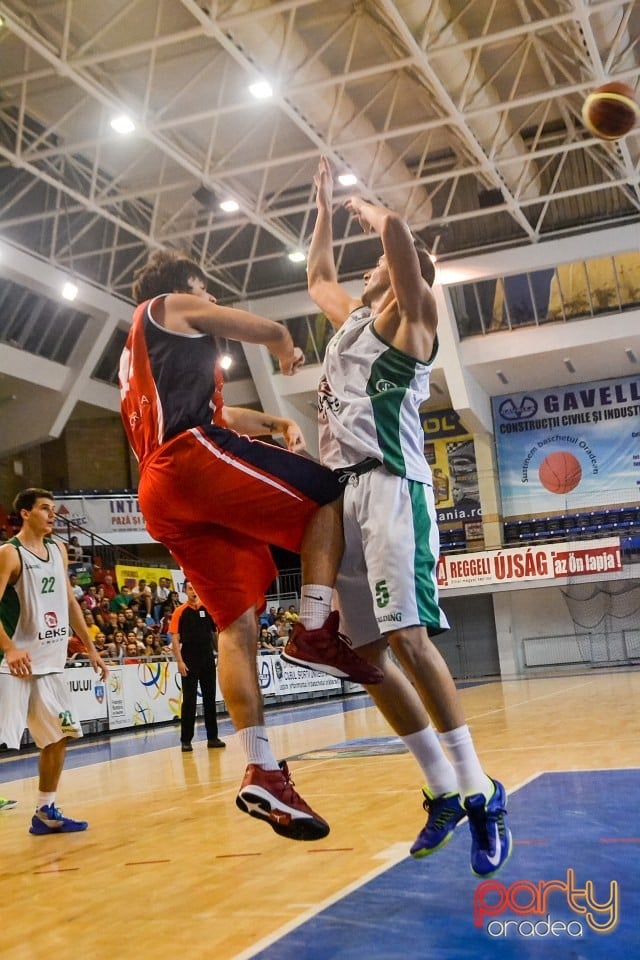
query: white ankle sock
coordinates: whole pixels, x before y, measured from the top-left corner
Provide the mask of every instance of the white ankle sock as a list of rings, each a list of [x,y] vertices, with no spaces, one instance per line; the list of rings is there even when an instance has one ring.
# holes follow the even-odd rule
[[[440,741],[445,748],[455,769],[458,782],[459,791],[462,798],[479,792],[489,799],[494,791],[493,783],[483,770],[475,749],[468,726],[466,724],[460,727],[440,734]]]
[[[458,793],[458,785],[455,769],[445,754],[436,732],[431,725],[422,730],[400,738],[414,756],[421,768],[430,791],[435,797],[447,793]]]
[[[44,806],[48,806],[55,803],[56,793],[54,792],[46,792],[38,791],[36,811],[40,810]]]
[[[238,730],[237,734],[246,757],[248,764],[256,764],[268,770],[278,769],[279,765],[271,749],[265,726],[253,726]]]
[[[333,588],[328,586],[313,584],[304,584],[301,591],[300,612],[300,620],[307,630],[313,630],[322,627],[330,613]]]

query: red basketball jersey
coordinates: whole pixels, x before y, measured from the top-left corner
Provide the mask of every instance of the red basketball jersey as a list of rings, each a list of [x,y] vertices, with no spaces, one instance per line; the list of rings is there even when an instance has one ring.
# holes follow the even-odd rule
[[[147,458],[169,439],[190,428],[221,421],[223,377],[219,366],[215,341],[207,334],[186,334],[173,332],[157,324],[151,317],[152,300],[141,304],[136,308],[128,338],[120,360],[119,374],[121,395],[121,414],[129,442],[142,470]]]

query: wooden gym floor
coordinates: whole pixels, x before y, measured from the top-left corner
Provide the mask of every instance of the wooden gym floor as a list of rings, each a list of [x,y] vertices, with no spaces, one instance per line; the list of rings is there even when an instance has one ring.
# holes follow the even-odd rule
[[[298,790],[332,825],[330,836],[313,844],[280,839],[267,825],[238,812],[233,801],[245,766],[227,720],[219,725],[227,750],[207,750],[206,741],[195,739],[193,754],[181,754],[176,727],[151,728],[71,745],[57,801],[70,816],[89,819],[89,831],[73,835],[36,837],[27,833],[36,793],[36,754],[5,753],[0,761],[0,794],[20,801],[15,810],[0,812],[0,877],[2,884],[0,955],[4,960],[187,960],[262,957],[266,960],[463,958],[548,956],[554,958],[640,958],[639,910],[640,828],[636,811],[640,772],[640,670],[621,668],[462,684],[461,696],[485,768],[507,786],[514,851],[490,894],[469,871],[467,824],[461,824],[449,846],[428,859],[412,861],[407,850],[423,823],[420,771],[364,694],[267,711],[270,734],[277,756],[288,758]],[[562,894],[570,869],[580,889],[590,880],[600,903],[616,884],[615,927],[604,933],[590,924],[579,897]],[[539,912],[534,895],[542,879],[559,881]],[[533,926],[543,916],[566,926],[564,933]]]

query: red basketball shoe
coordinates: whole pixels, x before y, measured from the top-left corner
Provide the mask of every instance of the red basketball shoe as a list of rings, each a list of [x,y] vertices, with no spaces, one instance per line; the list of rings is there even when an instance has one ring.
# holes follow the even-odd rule
[[[290,636],[280,655],[285,661],[337,677],[368,685],[380,683],[384,678],[383,672],[377,667],[369,663],[354,652],[347,637],[338,631],[339,621],[339,611],[332,611],[321,628],[307,631],[301,623],[296,623]]]
[[[267,770],[255,764],[248,764],[236,802],[239,809],[253,817],[265,820],[276,833],[289,839],[310,841],[320,839],[328,835],[330,828],[326,821],[311,809],[294,789],[286,761],[281,761],[278,770]]]

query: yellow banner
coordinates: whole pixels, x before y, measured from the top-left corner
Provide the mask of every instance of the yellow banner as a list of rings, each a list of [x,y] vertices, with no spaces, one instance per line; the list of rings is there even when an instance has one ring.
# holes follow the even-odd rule
[[[173,587],[176,582],[176,576],[179,583],[184,579],[181,571],[157,567],[151,567],[117,564],[115,568],[116,576],[116,580],[119,588],[125,585],[131,588],[136,587],[140,579],[144,579],[147,584],[155,581],[156,585],[161,577],[168,579]],[[176,585],[174,589],[180,589]]]

